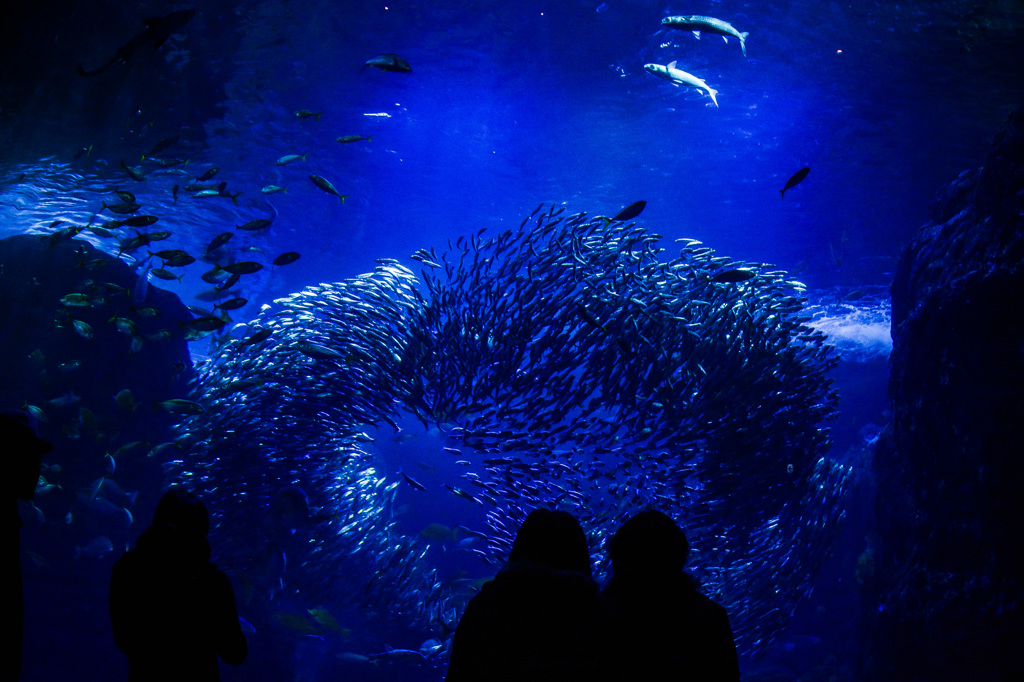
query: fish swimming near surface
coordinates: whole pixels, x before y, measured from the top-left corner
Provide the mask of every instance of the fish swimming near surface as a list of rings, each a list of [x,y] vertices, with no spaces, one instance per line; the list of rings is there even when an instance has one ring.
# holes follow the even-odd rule
[[[804,167],[793,174],[786,183],[784,187],[780,192],[781,198],[784,198],[785,191],[794,187],[806,178],[809,173],[809,167]]]
[[[96,69],[89,71],[80,66],[76,69],[81,77],[92,77],[101,73],[118,62],[127,62],[136,50],[152,42],[154,50],[160,48],[172,34],[179,32],[192,18],[195,13],[195,9],[186,9],[173,12],[163,17],[145,19],[146,29],[121,46],[111,58]]]
[[[143,215],[139,216],[133,216],[120,221],[124,225],[132,227],[145,227],[153,224],[159,220],[158,216],[150,215]]]
[[[727,22],[715,18],[697,15],[689,16],[671,16],[663,18],[662,25],[681,30],[691,30],[698,39],[702,31],[721,35],[727,43],[730,36],[739,40],[744,57],[746,57],[745,42],[750,32],[740,32]]]
[[[716,96],[718,91],[713,89],[703,80],[689,73],[676,68],[675,66],[677,62],[674,61],[667,65],[662,65],[650,63],[643,66],[647,72],[664,79],[676,85],[689,85],[705,91],[709,94],[716,107],[718,106]]]
[[[124,215],[136,212],[141,206],[138,202],[124,202],[117,204],[107,204],[103,201],[101,211],[105,209],[117,214]]]
[[[368,66],[371,66],[386,71],[407,73],[412,71],[410,64],[407,61],[396,54],[388,53],[367,60],[361,68],[360,72]]]

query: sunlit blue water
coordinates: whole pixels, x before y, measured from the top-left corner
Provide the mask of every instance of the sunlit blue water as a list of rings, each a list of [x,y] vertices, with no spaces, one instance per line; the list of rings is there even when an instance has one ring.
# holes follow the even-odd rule
[[[772,264],[807,285],[809,323],[835,345],[841,362],[833,373],[841,398],[830,457],[866,475],[866,447],[886,421],[886,362],[891,345],[887,291],[902,244],[925,219],[936,191],[963,169],[980,165],[991,140],[1021,95],[1020,9],[1007,2],[964,8],[961,3],[700,2],[696,5],[661,5],[643,1],[542,3],[416,2],[203,4],[185,30],[156,51],[148,48],[92,78],[79,78],[74,67],[99,65],[141,28],[141,20],[178,7],[69,3],[50,14],[26,10],[6,42],[0,164],[0,235],[47,234],[68,225],[104,225],[117,189],[128,190],[172,237],[149,248],[182,249],[198,257],[216,234],[235,232],[224,257],[267,265],[235,288],[249,303],[232,314],[232,326],[254,320],[262,306],[310,286],[356,277],[390,257],[419,272],[412,254],[422,248],[441,250],[486,228],[488,237],[517,226],[540,204],[608,217],[637,199],[648,202],[637,223],[658,236],[670,260],[688,237],[738,261]],[[321,630],[319,639],[279,621],[256,624],[262,649],[249,669],[224,670],[225,679],[255,679],[258,664],[274,679],[438,679],[444,662],[368,664],[357,659],[391,647],[416,648],[439,633],[417,625],[383,625],[363,608],[333,606],[345,633]],[[830,654],[840,659],[827,673],[844,675],[853,667],[850,625],[861,606],[843,598],[869,522],[853,499],[839,548],[789,625],[760,659],[744,659],[745,670],[823,676]],[[450,579],[473,581],[494,572],[473,553],[480,539],[445,532],[459,524],[478,528],[480,511],[447,493],[420,499],[402,485],[387,512],[398,510],[396,530],[415,538],[434,522],[428,565]],[[387,485],[404,472],[439,491],[461,473],[442,448],[455,445],[442,433],[410,419],[400,440],[388,426],[366,428],[378,441],[367,447]],[[69,614],[29,595],[48,610],[28,614],[26,679],[50,679],[61,664],[41,658],[42,643],[70,636]],[[92,586],[72,612],[102,613],[110,558],[72,564],[63,547],[32,549],[47,563],[67,563]],[[124,660],[98,633],[61,651],[96,679],[118,679]],[[661,17],[684,12],[717,16],[748,32],[746,59],[735,40],[661,28]],[[676,87],[643,71],[644,63],[673,63],[715,87],[719,106],[693,88]],[[200,278],[214,263],[185,266],[181,281],[150,280],[190,304],[209,285]],[[382,53],[398,53],[413,66],[410,74],[359,67]],[[227,196],[198,197],[185,187],[216,166],[207,186],[224,182]],[[299,614],[314,606],[287,589],[270,612]],[[84,230],[77,238],[117,255],[117,241]],[[313,186],[311,173],[327,179],[347,198],[343,202]],[[195,361],[217,355],[208,338],[189,346]],[[160,476],[120,482],[128,489],[157,490]],[[779,198],[786,180],[803,166],[812,169],[804,181]],[[235,227],[260,217],[274,221],[265,231],[241,232]],[[302,254],[295,264],[270,268],[271,260],[289,250]],[[180,139],[154,156],[168,165],[141,156],[171,135]],[[141,270],[145,248],[120,257]],[[143,181],[130,178],[121,161],[144,172]],[[304,157],[280,166],[274,162],[291,153]],[[370,137],[340,144],[343,135]],[[148,519],[134,520],[136,537]]]

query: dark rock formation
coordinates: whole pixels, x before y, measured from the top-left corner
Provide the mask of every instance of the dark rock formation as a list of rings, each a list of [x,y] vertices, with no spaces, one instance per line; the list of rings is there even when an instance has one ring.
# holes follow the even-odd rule
[[[1024,580],[1024,335],[1024,110],[1014,115],[982,169],[963,172],[944,192],[935,206],[932,223],[924,226],[904,251],[892,288],[893,352],[891,358],[890,396],[893,403],[893,424],[876,453],[878,545],[870,550],[875,573],[865,584],[868,638],[865,680],[1019,680],[1024,661],[1017,651],[1022,635],[1021,585]]]
[[[21,531],[26,598],[25,679],[71,679],[82,664],[74,655],[53,656],[53,642],[66,640],[69,626],[75,633],[75,651],[89,650],[112,671],[125,665],[111,641],[106,603],[111,565],[150,521],[163,480],[162,463],[183,455],[172,442],[171,426],[181,418],[158,407],[157,402],[186,397],[191,365],[182,325],[191,315],[175,294],[150,286],[141,301],[132,298],[138,277],[124,262],[77,239],[59,239],[56,231],[53,236],[19,235],[0,240],[0,409],[29,407],[40,420],[39,433],[55,446],[43,459],[42,480],[33,503],[23,503],[19,511],[25,525]]]

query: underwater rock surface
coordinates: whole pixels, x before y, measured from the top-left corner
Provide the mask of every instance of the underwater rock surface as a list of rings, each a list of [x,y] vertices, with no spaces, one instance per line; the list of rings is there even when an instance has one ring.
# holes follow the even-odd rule
[[[1024,266],[1024,114],[1018,110],[996,142],[984,168],[963,172],[939,198],[932,223],[924,226],[904,252],[892,288],[893,339],[890,390],[894,414],[891,438],[882,441],[873,461],[878,483],[877,513],[880,543],[872,560],[877,574],[867,585],[871,603],[865,625],[875,638],[869,678],[899,680],[1016,679],[1024,670],[1018,651],[1022,633],[1021,588],[1024,577],[1024,546],[1021,542],[1024,513],[1024,466],[1020,457],[1024,440]]]
[[[0,408],[30,410],[39,422],[39,434],[55,446],[44,458],[34,501],[19,503],[26,600],[25,679],[69,679],[82,673],[78,656],[53,656],[53,641],[67,641],[67,627],[74,627],[75,641],[114,671],[125,664],[112,643],[106,605],[111,566],[153,516],[163,477],[160,463],[177,451],[171,428],[180,418],[158,405],[162,402],[185,397],[192,363],[180,325],[192,316],[176,296],[152,286],[142,290],[138,276],[122,261],[68,235],[68,228],[45,235],[16,235],[0,241]]]
[[[54,444],[54,450],[44,458],[44,468],[54,467],[53,475],[43,474],[54,489],[38,495],[35,504],[49,520],[58,520],[70,509],[80,521],[90,516],[77,508],[76,495],[85,489],[90,502],[105,497],[103,490],[89,490],[100,477],[110,484],[121,477],[136,481],[152,480],[159,489],[161,456],[147,457],[158,444],[171,438],[171,427],[180,418],[159,404],[186,396],[192,361],[181,329],[192,316],[176,295],[152,286],[142,287],[138,277],[125,263],[83,241],[55,232],[50,236],[16,235],[0,241],[0,337],[5,351],[0,355],[0,404],[6,409],[28,408],[38,420],[40,435]],[[115,535],[94,527],[96,534],[109,535],[114,545],[123,547],[134,533],[125,526]],[[157,499],[139,500],[151,513]],[[63,542],[43,545],[70,550]],[[76,538],[83,546],[91,538]]]
[[[836,412],[837,396],[827,375],[838,357],[803,313],[802,285],[770,266],[733,262],[695,241],[684,240],[678,257],[663,262],[657,236],[632,224],[538,208],[520,227],[493,237],[461,237],[442,254],[424,248],[412,256],[424,266],[419,279],[398,261],[383,259],[372,273],[341,282],[315,286],[274,302],[202,367],[194,398],[208,409],[180,425],[192,455],[177,464],[176,477],[208,490],[220,563],[244,586],[240,611],[250,621],[282,599],[358,606],[384,618],[449,634],[468,596],[453,575],[441,575],[429,557],[429,537],[400,533],[394,506],[397,485],[464,506],[458,529],[473,541],[483,574],[503,564],[520,521],[536,506],[560,507],[577,515],[591,538],[594,562],[602,574],[605,541],[624,519],[645,508],[661,508],[681,520],[694,548],[691,567],[708,593],[727,605],[742,653],[754,653],[768,647],[807,590],[834,537],[850,470],[826,456],[830,438],[824,424]],[[386,472],[367,430],[375,424],[398,440],[410,419],[442,435],[443,447],[428,455],[462,472],[429,489],[406,472]],[[291,498],[293,514],[279,514],[281,495]]]

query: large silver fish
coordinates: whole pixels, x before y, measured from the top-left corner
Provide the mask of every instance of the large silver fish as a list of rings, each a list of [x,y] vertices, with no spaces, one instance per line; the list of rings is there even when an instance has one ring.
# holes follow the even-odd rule
[[[671,16],[663,18],[661,24],[672,28],[692,31],[698,39],[702,31],[718,34],[727,42],[730,36],[739,39],[742,52],[746,58],[745,41],[750,32],[740,32],[729,23],[716,18],[697,15],[688,16]]]
[[[718,91],[713,89],[702,79],[689,73],[676,68],[676,60],[667,65],[662,65],[650,63],[644,65],[644,69],[649,73],[664,79],[676,85],[688,85],[706,91],[709,95],[717,108],[718,105],[716,97]]]

